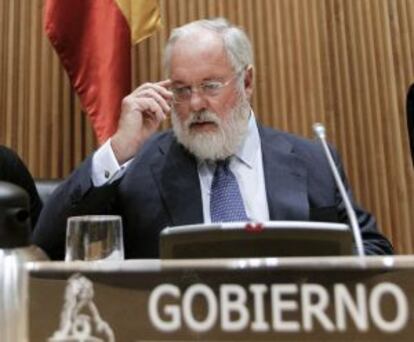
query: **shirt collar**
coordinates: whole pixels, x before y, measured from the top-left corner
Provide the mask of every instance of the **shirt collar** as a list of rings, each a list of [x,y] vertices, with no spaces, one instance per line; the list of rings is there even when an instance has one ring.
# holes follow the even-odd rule
[[[235,155],[239,160],[245,164],[250,168],[252,168],[257,157],[260,146],[260,138],[256,120],[252,110],[248,122],[248,128],[246,136]]]

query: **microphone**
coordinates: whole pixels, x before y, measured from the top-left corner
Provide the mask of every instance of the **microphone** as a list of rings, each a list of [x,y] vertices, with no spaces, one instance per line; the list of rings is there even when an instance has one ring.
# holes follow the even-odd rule
[[[320,123],[315,123],[313,126],[314,133],[319,139],[321,143],[329,165],[334,176],[335,181],[345,205],[346,210],[350,223],[353,235],[357,250],[357,254],[362,257],[365,255],[362,240],[360,228],[357,220],[355,212],[352,206],[348,195],[346,191],[345,187],[331,153],[328,147],[326,140],[326,131],[324,126]]]

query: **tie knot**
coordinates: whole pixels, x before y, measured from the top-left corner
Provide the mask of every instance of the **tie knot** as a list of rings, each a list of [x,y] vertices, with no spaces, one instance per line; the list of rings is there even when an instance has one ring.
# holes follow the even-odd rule
[[[217,161],[216,164],[216,172],[221,171],[221,170],[228,171],[229,168],[230,158],[228,158],[226,159]]]

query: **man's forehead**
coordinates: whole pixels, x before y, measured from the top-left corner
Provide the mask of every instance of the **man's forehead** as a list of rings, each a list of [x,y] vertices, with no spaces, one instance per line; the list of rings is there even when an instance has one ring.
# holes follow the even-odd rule
[[[215,34],[208,34],[204,35],[187,35],[179,39],[174,45],[172,49],[171,58],[170,70],[172,78],[176,77],[180,78],[189,74],[198,74],[200,75],[206,73],[208,77],[215,76],[210,73],[221,75],[228,72],[232,67],[224,48],[223,42],[219,35]]]

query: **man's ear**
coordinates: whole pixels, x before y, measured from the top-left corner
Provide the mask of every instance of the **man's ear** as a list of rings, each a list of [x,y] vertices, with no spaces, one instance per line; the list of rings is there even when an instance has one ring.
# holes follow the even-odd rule
[[[244,88],[247,98],[250,99],[252,95],[254,87],[254,69],[253,65],[248,65],[246,68],[244,75]]]

